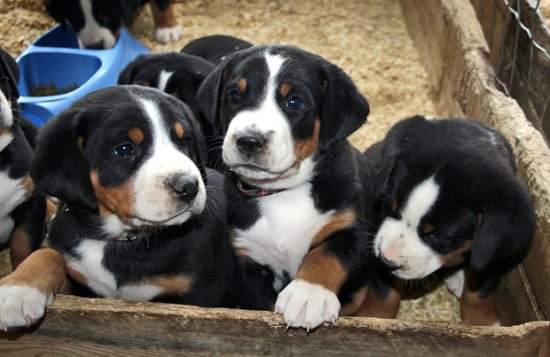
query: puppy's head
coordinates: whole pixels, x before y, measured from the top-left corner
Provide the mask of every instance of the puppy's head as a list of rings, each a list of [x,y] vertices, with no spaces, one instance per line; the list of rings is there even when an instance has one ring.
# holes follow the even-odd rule
[[[240,51],[231,55],[210,74],[199,89],[199,105],[216,130],[225,135],[223,146],[223,159],[228,168],[236,173],[248,184],[269,188],[291,187],[308,180],[312,174],[316,154],[326,150],[335,143],[345,138],[365,122],[369,111],[368,103],[345,73],[339,68],[318,56],[297,48],[288,46],[262,46]]]
[[[110,0],[46,0],[45,5],[48,12],[56,21],[62,24],[68,23],[77,34],[78,41],[80,48],[99,49],[106,49],[114,47],[118,38],[119,32],[123,24],[128,24],[133,14],[139,5],[139,1],[135,0],[118,0],[114,1]]]
[[[515,175],[508,145],[498,133],[473,123],[461,122],[432,122],[416,120],[408,122],[409,127],[399,126],[398,130],[391,131],[387,140],[385,162],[382,213],[383,218],[374,242],[374,253],[392,270],[393,274],[402,279],[422,279],[444,266],[455,266],[469,259],[469,267],[478,274],[500,275],[516,265],[526,252],[534,230],[534,216],[526,188]]]
[[[147,226],[179,224],[202,212],[206,200],[203,158],[204,143],[193,117],[186,105],[159,90],[137,86],[115,86],[91,93],[76,102],[46,124],[40,134],[37,145],[37,154],[32,164],[31,174],[40,190],[59,199],[99,214],[108,224],[106,229],[115,234],[123,230]]]
[[[198,103],[196,98],[198,89],[202,82],[210,72],[214,69],[214,65],[199,57],[191,55],[175,52],[160,53],[141,55],[127,65],[120,74],[118,80],[118,84],[135,84],[157,88],[167,93],[172,95],[185,103],[190,107],[196,117],[199,118],[200,114]]]
[[[17,100],[19,96],[18,85],[19,71],[16,61],[4,50],[0,48],[0,151],[4,149],[12,140],[12,133],[11,129],[14,123],[14,110],[17,106]]]

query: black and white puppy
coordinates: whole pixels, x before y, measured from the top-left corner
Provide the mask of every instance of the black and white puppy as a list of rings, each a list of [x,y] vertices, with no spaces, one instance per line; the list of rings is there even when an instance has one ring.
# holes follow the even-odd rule
[[[34,185],[29,173],[30,164],[34,154],[33,149],[38,129],[30,122],[20,117],[17,102],[19,96],[18,85],[19,71],[16,61],[5,51],[0,48],[0,193],[0,246],[10,242],[11,247],[10,251],[12,267],[16,267],[32,250],[40,247],[44,235],[45,201],[43,197],[35,192]]]
[[[131,22],[133,16],[140,7],[146,3],[150,3],[155,25],[155,39],[162,43],[174,42],[180,39],[182,32],[174,13],[173,0],[45,0],[45,7],[49,14],[58,22],[62,24],[68,23],[77,34],[78,41],[81,48],[98,49],[106,49],[114,47],[118,38],[120,30],[124,25],[128,26]]]
[[[49,229],[49,247],[33,253],[10,275],[0,281],[0,329],[28,325],[41,318],[48,303],[70,283],[71,292],[79,295],[181,303],[205,306],[233,306],[237,303],[232,299],[234,256],[227,234],[222,174],[204,167],[204,143],[190,110],[181,102],[159,90],[138,86],[113,86],[89,94],[76,102],[45,125],[37,143],[37,152],[31,171],[39,189],[60,200],[60,207]]]
[[[442,273],[447,285],[461,300],[461,316],[464,323],[476,325],[493,325],[499,323],[494,302],[496,288],[503,275],[519,263],[526,253],[534,233],[535,219],[527,189],[517,176],[512,149],[503,136],[491,128],[478,122],[464,119],[430,120],[419,115],[401,121],[391,128],[385,139],[366,151],[368,158],[374,162],[379,172],[380,192],[380,226],[374,240],[374,252],[386,268],[372,284],[371,305],[386,305],[386,317],[394,317],[399,306],[400,294],[396,289],[400,280],[423,279],[435,273]]]
[[[325,321],[335,322],[340,313],[355,313],[365,292],[364,267],[369,235],[367,220],[371,198],[370,177],[372,173],[364,157],[348,142],[347,137],[364,123],[369,112],[368,104],[351,80],[341,69],[318,56],[295,47],[279,45],[266,45],[240,51],[227,57],[207,78],[199,90],[199,103],[205,114],[224,137],[222,155],[228,168],[225,185],[231,240],[240,260],[242,308],[273,309],[283,315],[287,326],[314,329]]]

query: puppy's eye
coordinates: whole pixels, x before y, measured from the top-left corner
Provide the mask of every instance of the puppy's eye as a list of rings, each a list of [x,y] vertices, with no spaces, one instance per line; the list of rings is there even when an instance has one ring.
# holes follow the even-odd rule
[[[432,225],[428,223],[422,226],[422,233],[427,234],[425,235],[432,234],[433,234],[435,230],[435,227]]]
[[[234,103],[238,103],[241,101],[242,97],[242,96],[241,92],[237,89],[233,89],[228,92],[228,96],[230,100]]]
[[[300,98],[296,96],[291,96],[287,98],[286,98],[283,104],[286,109],[293,110],[297,110],[301,108],[302,102],[301,98]]]
[[[135,155],[135,150],[133,146],[129,144],[124,144],[126,145],[122,145],[113,150],[114,155],[121,157]]]

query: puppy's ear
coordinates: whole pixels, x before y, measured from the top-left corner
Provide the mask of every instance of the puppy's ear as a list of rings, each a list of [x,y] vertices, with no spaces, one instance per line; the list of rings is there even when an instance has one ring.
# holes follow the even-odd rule
[[[210,73],[201,84],[197,93],[197,97],[199,108],[208,122],[210,123],[210,126],[214,135],[221,135],[227,129],[224,120],[223,115],[220,110],[223,99],[225,85],[231,67],[230,60],[228,58],[212,71]]]
[[[194,135],[194,146],[195,156],[193,159],[198,168],[200,172],[205,185],[207,184],[206,162],[207,150],[206,140],[199,125],[198,121],[195,117],[190,107],[186,104],[182,102],[178,101],[181,105],[185,114],[189,119],[189,125],[191,125],[192,132]]]
[[[126,66],[120,73],[117,82],[117,84],[121,85],[122,84],[132,84],[136,73],[135,74],[137,67],[138,69],[138,64],[143,55],[140,55],[137,57],[127,65]]]
[[[534,233],[536,223],[533,208],[526,187],[515,176],[508,174],[508,182],[494,183],[491,192],[484,197],[485,206],[480,216],[480,220],[474,236],[470,263],[472,270],[482,273],[496,271],[505,272],[521,261],[528,249]]]
[[[14,105],[19,97],[18,83],[19,77],[19,68],[16,62],[11,55],[4,50],[0,48],[0,77],[5,77],[7,82],[6,85],[9,92],[5,93]],[[1,89],[4,90],[4,88]]]
[[[64,2],[63,0],[45,0],[44,2],[46,10],[55,21],[59,23],[64,24],[66,19],[66,15],[65,11]]]
[[[31,176],[36,186],[40,191],[64,201],[77,204],[95,212],[98,210],[98,204],[89,175],[89,169],[83,156],[79,142],[82,138],[80,130],[77,126],[78,116],[76,109],[68,109],[57,116],[49,120],[40,131],[37,143],[36,154],[31,164]]]
[[[366,99],[359,91],[350,78],[339,68],[332,64],[328,63],[325,65],[323,86],[324,88],[324,100],[321,112],[322,117],[321,122],[320,143],[321,149],[327,148],[333,143],[347,137],[365,123],[369,112],[369,105]]]

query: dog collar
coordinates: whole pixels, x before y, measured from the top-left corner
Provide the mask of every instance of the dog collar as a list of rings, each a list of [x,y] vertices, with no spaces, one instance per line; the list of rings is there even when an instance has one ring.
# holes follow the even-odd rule
[[[132,232],[128,232],[123,235],[109,238],[109,241],[114,242],[130,242],[136,240],[138,237],[139,236],[135,233]]]
[[[278,193],[287,189],[269,189],[261,188],[247,184],[240,179],[237,183],[237,187],[240,192],[245,196],[255,198],[267,196]]]

